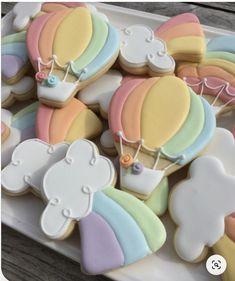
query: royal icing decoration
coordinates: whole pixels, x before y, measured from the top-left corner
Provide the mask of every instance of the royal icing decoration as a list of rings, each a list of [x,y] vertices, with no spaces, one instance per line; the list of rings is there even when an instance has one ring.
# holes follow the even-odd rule
[[[212,52],[223,52],[235,54],[235,36],[229,35],[231,36],[226,35],[228,36],[222,36],[216,37],[210,40],[208,44],[207,45],[207,51]]]
[[[34,90],[35,86],[35,84],[34,79],[28,76],[26,76],[16,83],[11,85],[5,84],[7,83],[2,82],[1,91],[1,95],[2,107],[4,107],[8,104],[9,100],[12,100],[14,103],[14,100],[22,100],[24,97],[24,95],[28,95],[30,97]]]
[[[110,70],[100,78],[80,91],[77,96],[79,100],[80,100],[84,103],[89,106],[99,106],[102,116],[107,117],[110,102],[117,88],[121,85],[123,77],[121,73],[118,71],[114,70]]]
[[[63,9],[37,17],[31,24],[27,33],[27,45],[31,62],[37,72],[46,72],[49,76],[44,80],[38,82],[38,97],[46,103],[48,100],[56,102],[58,106],[62,103],[66,103],[71,96],[75,94],[81,83],[94,77],[99,78],[104,67],[109,68],[118,54],[119,44],[119,34],[111,25],[96,13],[91,12],[88,8],[82,7],[75,7],[77,8]]]
[[[121,45],[120,54],[119,58],[121,63],[127,67],[134,68],[144,67],[148,67],[154,72],[159,73],[170,73],[174,71],[175,66],[175,62],[173,58],[167,54],[166,44],[160,39],[154,37],[154,33],[149,27],[142,25],[133,25],[121,31]]]
[[[148,196],[150,195],[157,185],[168,172],[168,168],[184,165],[193,159],[208,143],[212,137],[215,129],[215,117],[209,105],[205,100],[194,93],[179,78],[167,76],[169,77],[144,79],[132,79],[123,84],[116,92],[111,102],[109,113],[109,124],[116,142],[120,148],[119,153],[121,157],[125,156],[127,148],[130,147],[134,150],[134,154],[131,154],[133,160],[131,164],[126,166],[121,163],[121,186],[132,191]],[[143,155],[150,155],[152,159],[151,163],[148,167],[143,161]],[[137,174],[132,164],[140,166],[140,170]],[[167,163],[162,166],[162,162],[167,160]]]
[[[115,180],[115,171],[111,161],[104,157],[97,154],[96,146],[91,142],[87,140],[78,140],[71,144],[64,159],[53,166],[46,173],[43,180],[43,193],[48,202],[47,206],[44,211],[41,218],[41,226],[44,233],[49,237],[55,239],[62,237],[66,234],[70,225],[73,220],[77,221],[86,216],[91,212],[94,193],[107,187],[112,185]]]
[[[235,143],[234,138],[231,132],[223,128],[216,128],[215,131],[214,135],[210,142],[206,147],[200,154],[200,155],[204,155],[213,156],[220,160],[223,165],[225,170],[227,174],[235,176]]]
[[[98,117],[81,102],[73,97],[72,99],[64,108],[57,109],[40,104],[37,111],[36,126],[36,137],[48,143],[53,144],[59,143],[64,141],[68,142],[72,142],[77,139],[86,138],[91,138],[99,134],[102,130],[102,124]]]
[[[161,25],[154,33],[156,37],[161,39],[166,42],[167,48],[168,53],[172,56],[177,60],[186,61],[199,62],[204,56],[206,49],[205,42],[205,38],[203,30],[198,18],[194,14],[190,13],[184,13],[171,18],[166,22]]]
[[[12,154],[11,163],[6,166],[2,171],[1,175],[2,179],[2,185],[4,190],[9,193],[16,194],[25,193],[31,186],[37,194],[41,193],[42,180],[45,173],[53,164],[65,157],[69,145],[64,143],[59,144],[54,146],[41,141],[37,139],[31,139],[23,142],[16,147]]]
[[[214,157],[204,156],[195,160],[190,167],[190,178],[179,183],[172,192],[170,199],[170,212],[174,222],[179,226],[175,234],[175,248],[179,256],[183,259],[191,262],[197,260],[203,253],[205,247],[213,247],[225,233],[225,226],[224,221],[225,217],[232,213],[235,208],[235,177],[226,174],[222,163]]]

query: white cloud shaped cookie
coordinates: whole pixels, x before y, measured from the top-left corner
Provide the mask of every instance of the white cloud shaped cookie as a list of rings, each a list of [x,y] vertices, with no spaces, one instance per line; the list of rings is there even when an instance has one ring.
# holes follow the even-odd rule
[[[13,9],[13,13],[15,17],[13,22],[13,26],[16,31],[20,31],[24,29],[28,24],[31,18],[35,17],[39,12],[40,12],[42,3],[38,2],[20,2],[16,4]]]
[[[78,99],[84,103],[89,106],[94,105],[98,105],[102,113],[107,117],[110,102],[112,98],[112,97],[117,89],[121,84],[123,78],[122,74],[118,71],[114,70],[110,70],[100,78],[80,91],[78,95]]]
[[[35,85],[35,82],[33,78],[28,76],[27,76],[25,77],[24,77],[18,82],[14,84],[10,85],[6,84],[7,83],[2,82],[1,93],[2,106],[4,107],[5,105],[3,104],[7,104],[7,100],[10,98],[17,99],[21,99],[21,96],[27,94],[31,94],[31,92],[33,89]]]
[[[28,189],[31,186],[36,193],[40,194],[41,190],[42,180],[45,173],[51,165],[65,157],[69,145],[65,143],[54,145],[50,145],[38,139],[30,139],[23,142],[16,147],[12,154],[11,163],[6,166],[2,171],[1,175],[2,179],[2,186],[5,191],[12,194],[18,194],[25,193]]]
[[[122,63],[128,67],[137,68],[148,66],[152,71],[156,72],[160,72],[164,73],[173,72],[175,67],[175,61],[171,56],[167,54],[167,48],[165,42],[158,38],[155,38],[153,30],[147,26],[143,25],[133,25],[121,31],[121,38],[120,59],[121,63]]]
[[[195,160],[190,167],[190,178],[179,183],[172,192],[170,199],[170,214],[174,221],[178,226],[175,236],[175,249],[179,256],[183,259],[191,262],[196,260],[201,256],[205,247],[212,247],[224,234],[224,218],[235,211],[235,177],[226,174],[222,163],[214,157],[204,156]]]
[[[91,142],[87,140],[78,140],[70,145],[65,158],[51,167],[44,176],[43,185],[43,194],[48,201],[48,204],[43,213],[41,219],[41,227],[44,233],[49,237],[53,239],[57,239],[65,236],[69,229],[70,224],[74,220],[78,220],[87,215],[91,212],[94,192],[101,190],[113,184],[115,179],[115,171],[112,162],[108,159],[98,154],[96,146]]]
[[[226,173],[230,174],[235,176],[235,141],[232,133],[229,131],[223,128],[216,128],[214,135],[212,139],[208,145],[201,153],[201,155],[204,155],[213,156],[220,160],[223,163]]]

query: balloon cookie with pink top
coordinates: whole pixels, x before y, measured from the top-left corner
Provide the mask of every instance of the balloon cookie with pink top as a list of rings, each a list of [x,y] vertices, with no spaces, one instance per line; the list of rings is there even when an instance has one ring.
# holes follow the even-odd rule
[[[199,64],[183,64],[178,67],[177,72],[177,76],[181,78],[197,93],[204,96],[210,103],[215,114],[218,115],[224,112],[235,108],[235,40],[235,36],[223,36],[211,40],[208,44],[206,58]]]
[[[38,87],[37,91],[38,97],[41,102],[54,107],[64,107],[69,102],[79,89],[83,88],[104,74],[112,66],[118,54],[120,41],[118,31],[108,22],[104,18],[84,7],[78,7],[74,8],[68,8],[45,14],[34,19],[27,32],[27,46],[31,62],[36,72],[36,78]]]
[[[116,92],[111,101],[109,113],[109,126],[112,131],[120,158],[120,184],[122,188],[130,192],[143,199],[147,199],[160,182],[165,175],[168,175],[180,168],[198,155],[201,150],[206,146],[214,134],[215,126],[215,117],[207,101],[190,90],[184,82],[180,79],[172,76],[167,77],[143,79],[133,79],[123,84]]]
[[[157,251],[164,244],[166,237],[166,232],[164,226],[154,213],[140,201],[131,195],[113,188],[116,180],[116,176],[114,167],[111,161],[105,157],[99,155],[97,147],[91,142],[87,140],[77,140],[70,145],[64,159],[54,164],[46,173],[43,179],[43,194],[47,204],[42,214],[40,224],[43,231],[50,239],[65,239],[70,233],[78,221],[81,241],[81,266],[83,271],[89,274],[98,274],[131,264]]]

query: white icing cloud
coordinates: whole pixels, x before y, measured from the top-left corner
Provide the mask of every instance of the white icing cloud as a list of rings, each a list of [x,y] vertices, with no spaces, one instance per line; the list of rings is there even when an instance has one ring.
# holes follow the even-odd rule
[[[170,212],[173,219],[178,226],[175,236],[175,247],[178,254],[182,259],[189,261],[193,261],[199,258],[206,246],[211,247],[224,235],[224,218],[228,215],[235,211],[235,177],[227,175],[224,170],[222,163],[214,157],[208,156],[203,156],[195,160],[190,167],[190,178],[179,183],[172,192],[170,199]]]
[[[45,175],[43,182],[43,193],[49,202],[41,217],[41,227],[45,234],[51,238],[55,239],[63,236],[67,231],[72,220],[78,220],[88,214],[91,210],[93,198],[93,193],[112,185],[115,179],[115,171],[112,162],[108,159],[97,154],[97,148],[93,143],[87,140],[78,140],[70,145],[65,158],[51,167]]]
[[[31,18],[35,17],[40,11],[41,9],[41,4],[43,3],[37,2],[20,2],[16,4],[13,9],[13,13],[15,17],[13,22],[13,26],[16,31],[19,31],[24,29],[28,24]]]
[[[80,100],[87,105],[96,105],[98,104],[102,112],[106,114],[108,114],[109,105],[112,98],[112,97],[117,89],[121,84],[122,80],[122,74],[118,71],[114,70],[110,70],[100,78],[79,92],[78,96],[77,96],[79,100]]]
[[[231,132],[223,128],[216,128],[214,135],[208,146],[205,149],[205,150],[201,152],[201,155],[204,155],[213,156],[220,160],[224,166],[225,170],[228,174],[233,175],[235,176],[235,143],[233,135]]]
[[[23,142],[17,146],[12,154],[11,163],[6,166],[2,171],[1,175],[2,179],[2,185],[5,191],[15,194],[24,192],[31,186],[36,192],[40,194],[40,190],[42,183],[42,179],[45,173],[51,165],[65,157],[67,150],[69,145],[64,143],[55,145],[50,145],[38,139],[31,139]]]
[[[1,94],[1,98],[3,103],[12,95],[15,97],[23,95],[29,93],[33,88],[35,84],[35,82],[33,78],[31,77],[26,77],[28,76],[24,77],[18,82],[12,85],[9,85],[3,82],[2,81]]]
[[[148,66],[155,72],[173,72],[175,67],[175,62],[173,58],[167,54],[167,50],[165,42],[160,39],[154,37],[154,33],[151,28],[143,25],[133,25],[121,31],[121,39],[122,43],[120,51],[120,61],[128,67],[141,67]]]

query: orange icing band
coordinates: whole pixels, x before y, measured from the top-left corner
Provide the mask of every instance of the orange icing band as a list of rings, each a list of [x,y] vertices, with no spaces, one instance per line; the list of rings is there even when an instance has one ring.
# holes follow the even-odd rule
[[[125,168],[126,168],[130,167],[133,163],[134,161],[133,157],[129,154],[124,154],[126,155],[122,155],[119,160],[121,166]]]

